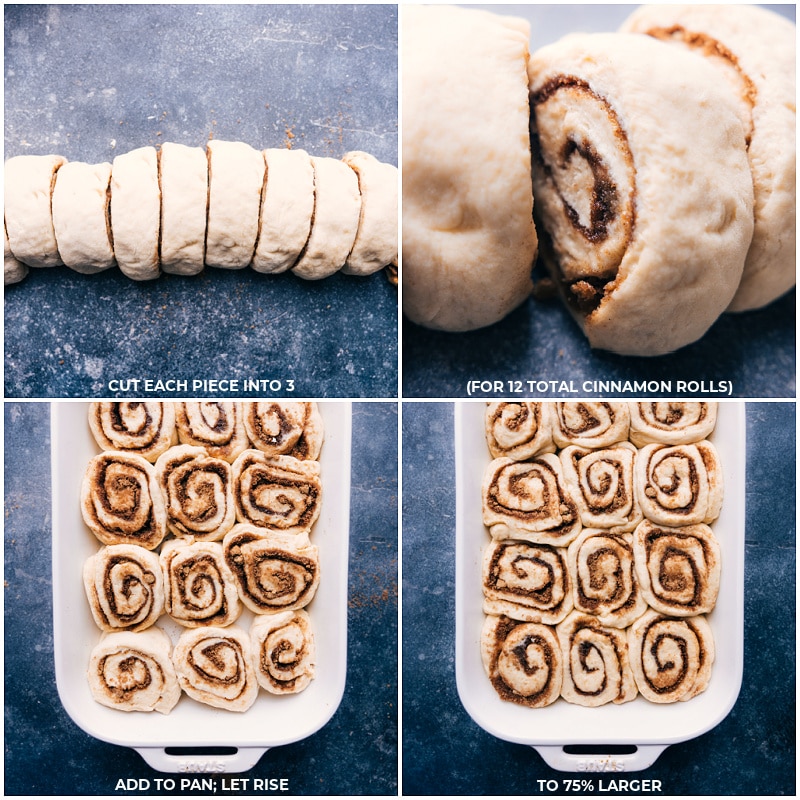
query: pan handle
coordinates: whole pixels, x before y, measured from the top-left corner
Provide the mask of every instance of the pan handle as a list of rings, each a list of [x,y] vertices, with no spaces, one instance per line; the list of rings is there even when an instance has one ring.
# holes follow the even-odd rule
[[[180,748],[184,751],[179,754],[169,753],[162,747],[134,747],[149,766],[158,771],[176,774],[204,774],[241,773],[253,768],[269,747],[246,747],[238,746],[233,753],[209,754],[199,747],[197,752],[191,752],[191,748]]]
[[[597,747],[598,753],[584,754],[567,753],[562,745],[537,745],[533,747],[550,767],[560,771],[582,773],[632,772],[643,770],[652,765],[667,746],[659,743],[654,745],[637,745],[634,753],[614,754],[603,753],[601,744]]]

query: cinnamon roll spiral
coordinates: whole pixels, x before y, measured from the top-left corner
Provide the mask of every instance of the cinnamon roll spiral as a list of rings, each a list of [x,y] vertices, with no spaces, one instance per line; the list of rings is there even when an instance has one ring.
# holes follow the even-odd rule
[[[305,607],[314,598],[320,579],[320,567],[317,547],[309,543],[307,537],[273,533],[242,523],[235,526],[224,538],[223,547],[226,562],[234,575],[242,602],[256,614],[295,610]]]
[[[483,518],[494,539],[511,538],[563,547],[578,535],[581,525],[578,510],[565,482],[560,461],[555,454],[543,454],[528,462],[516,462],[508,458],[496,458],[488,466],[484,474],[482,490]]]
[[[635,470],[636,448],[628,442],[622,442],[596,451],[576,446],[568,446],[559,453],[563,468],[565,480],[578,506],[582,524],[587,527],[608,529],[620,532],[633,530],[642,517],[635,489]]]
[[[254,667],[259,685],[272,694],[290,694],[302,692],[313,680],[315,673],[315,646],[311,619],[305,610],[255,616],[250,629]]]
[[[184,692],[193,699],[206,705],[231,711],[243,712],[250,708],[255,701],[258,693],[258,685],[250,656],[250,643],[247,634],[234,626],[225,628],[211,626],[186,630],[180,636],[173,652],[173,660],[179,683]]]
[[[624,628],[641,615],[648,607],[640,588],[635,567],[634,555],[629,536],[608,531],[585,529],[569,547],[567,557],[573,590],[575,610],[597,617],[599,623],[607,627]]]
[[[127,631],[106,634],[91,652],[87,675],[92,696],[98,703],[117,710],[129,712],[133,711],[169,713],[179,701],[181,692],[171,658],[171,643],[169,638],[159,627],[153,627],[145,631],[136,633]]]
[[[244,403],[244,424],[249,438],[254,448],[259,450],[270,456],[283,455],[290,455],[301,460],[316,460],[320,453],[324,434],[322,418],[316,402],[296,402],[260,401]]]
[[[595,617],[574,611],[556,627],[558,639],[563,652],[564,670],[561,696],[570,703],[591,707],[597,707],[611,702],[619,704],[631,701],[638,695],[628,657],[628,646],[625,631],[605,626]]]
[[[649,605],[657,611],[672,616],[682,617],[711,612],[715,606],[719,590],[721,567],[721,554],[719,545],[711,529],[707,525],[699,524],[677,528],[656,525],[644,520],[633,534],[633,548],[637,572],[643,595]]]
[[[517,620],[553,624],[559,622],[569,613],[573,605],[571,581],[563,549],[511,540],[493,541],[484,553],[483,572],[484,613],[496,615],[504,615]]]
[[[85,562],[83,572],[84,585],[91,612],[96,624],[104,631],[110,632],[122,630],[139,631],[150,627],[164,611],[164,589],[159,559],[156,554],[137,545],[110,545],[102,548]]]
[[[555,631],[552,627],[536,623],[516,621],[504,616],[487,616],[481,632],[481,651],[484,668],[493,686],[502,699],[533,708],[544,707],[553,703],[560,695],[563,678],[563,656]]]
[[[488,404],[485,415],[485,431],[488,448],[493,458],[508,457],[518,461],[526,460],[541,453],[552,452],[556,449],[552,439],[552,404],[544,402],[494,402]]]
[[[631,403],[631,419],[630,440],[639,447],[652,443],[658,443],[670,445],[685,444],[701,441],[711,435],[716,425],[717,409],[717,402],[698,402],[663,401]]]
[[[714,640],[710,626],[704,615],[679,619],[666,617],[653,610],[649,610],[628,629],[629,656],[634,677],[640,694],[651,702],[666,703],[688,700],[705,690],[708,684],[715,656]]]
[[[178,438],[181,444],[203,447],[210,456],[233,462],[239,454],[249,447],[249,440],[244,425],[241,403],[231,402],[196,401],[186,401],[175,404],[175,421]]]
[[[628,439],[630,416],[628,404],[623,402],[583,402],[556,402],[554,406],[553,439],[559,448],[575,445],[588,448],[602,448]]]
[[[81,509],[84,521],[97,538],[104,544],[137,544],[151,551],[161,543],[167,532],[166,511],[153,466],[141,456],[119,452],[109,451],[94,457],[89,463],[83,479],[81,491]]]
[[[89,425],[96,442],[101,449],[127,452],[141,456],[150,462],[155,462],[158,457],[178,441],[175,425],[175,411],[172,403],[166,402],[94,402],[90,404],[88,414]]]
[[[719,515],[723,498],[723,483],[722,470],[716,450],[710,442],[705,441],[692,444],[669,446],[656,444],[647,445],[639,450],[636,465],[636,479],[638,500],[645,518],[662,525],[679,526],[713,522]]]
[[[176,445],[160,456],[155,465],[156,478],[165,499],[168,529],[178,537],[186,537],[196,541],[212,541],[221,539],[235,523],[235,510],[233,499],[231,466],[227,461],[208,456],[203,448],[189,445]]]
[[[270,530],[291,534],[309,533],[319,515],[322,493],[319,462],[313,461],[301,461],[291,456],[281,456],[269,457],[257,450],[247,450],[238,457],[232,466],[233,494],[237,520]]]
[[[160,555],[160,564],[163,574],[165,597],[165,610],[174,621],[185,627],[195,627],[212,625],[223,627],[231,624],[239,617],[241,610],[237,588],[233,575],[225,562],[222,547],[218,542],[188,542],[184,540],[175,540],[165,543]]]

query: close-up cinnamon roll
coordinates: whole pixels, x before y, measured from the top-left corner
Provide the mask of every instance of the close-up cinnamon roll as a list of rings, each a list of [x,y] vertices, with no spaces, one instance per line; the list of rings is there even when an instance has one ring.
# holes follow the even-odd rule
[[[518,461],[526,460],[542,453],[554,452],[555,448],[552,438],[552,421],[553,405],[547,402],[494,402],[488,404],[485,415],[485,431],[488,448],[493,458],[505,456]]]
[[[244,424],[252,446],[268,455],[290,455],[301,460],[314,460],[319,458],[324,435],[323,421],[316,402],[300,402],[257,401],[244,403]]]
[[[564,549],[512,540],[493,541],[484,552],[482,574],[484,599],[483,606],[485,614],[504,615],[516,620],[552,624],[560,622],[573,607],[572,587]]]
[[[623,629],[648,609],[637,578],[634,560],[634,554],[629,535],[617,534],[601,530],[584,529],[575,541],[568,548],[567,561],[573,588],[574,603],[576,610],[596,617],[601,625]]]
[[[618,532],[632,531],[642,517],[635,489],[635,464],[637,453],[636,448],[628,442],[621,442],[596,451],[576,446],[568,446],[559,453],[562,464],[565,480],[578,507],[582,523],[585,527],[609,529]]]
[[[704,616],[699,616],[677,619],[664,616],[653,610],[649,610],[628,629],[629,658],[634,677],[639,691],[642,696],[654,703],[668,703],[688,700],[705,690],[709,681],[715,656],[714,640],[710,625]]]
[[[693,444],[669,446],[655,444],[646,446],[639,450],[636,465],[636,482],[638,499],[645,518],[662,525],[679,526],[713,522],[719,516],[723,498],[723,475],[717,451],[709,441],[703,441]]]
[[[166,510],[153,465],[140,456],[122,452],[108,451],[94,457],[88,464],[81,487],[81,509],[84,520],[89,528],[103,544],[137,544],[149,550],[155,550],[167,534]]]
[[[494,688],[502,699],[533,708],[545,707],[556,701],[560,696],[563,678],[563,656],[554,628],[536,623],[515,621],[507,617],[490,615],[486,617],[481,633],[481,651],[483,666]]]
[[[250,642],[246,632],[234,626],[225,628],[211,626],[186,630],[180,636],[173,652],[173,662],[180,686],[189,697],[203,704],[231,711],[244,712],[252,706],[258,696],[258,685],[250,656]]]
[[[597,617],[573,611],[556,629],[563,656],[564,669],[561,696],[570,703],[591,707],[595,707],[611,703],[620,704],[634,700],[638,693],[629,662],[627,638],[624,630],[603,626]]]
[[[319,462],[299,460],[291,456],[268,456],[257,450],[247,450],[238,457],[232,467],[233,494],[237,520],[270,530],[291,534],[308,534],[320,513],[322,490]]]
[[[630,403],[631,421],[630,440],[639,447],[653,443],[673,445],[697,442],[705,439],[713,433],[716,423],[718,403],[714,402],[676,401],[658,401]]]
[[[316,652],[311,619],[305,610],[255,616],[250,628],[250,635],[254,668],[259,685],[272,694],[294,694],[303,691],[314,678]]]
[[[233,499],[231,466],[227,461],[207,455],[203,448],[190,445],[176,445],[160,456],[155,465],[156,478],[163,494],[166,507],[168,529],[176,536],[189,538],[196,541],[213,541],[221,539],[235,523],[235,509]]]
[[[175,412],[173,404],[168,402],[94,402],[90,404],[88,414],[90,428],[99,447],[104,450],[122,451],[140,455],[148,461],[153,462],[170,447],[178,442],[175,424]]]
[[[249,440],[244,425],[241,403],[231,402],[196,401],[187,401],[175,403],[175,421],[178,438],[181,444],[203,447],[210,456],[233,462],[239,454],[249,447]]]
[[[735,98],[712,66],[691,54],[645,36],[615,33],[571,34],[534,52],[529,62],[534,211],[540,236],[541,256],[592,347],[627,355],[653,356],[669,353],[699,339],[728,307],[738,287],[753,232],[753,190],[745,144],[745,133]],[[703,102],[686,103],[701,91]]]
[[[272,613],[300,609],[309,604],[317,591],[320,578],[320,568],[318,548],[308,542],[307,537],[273,533],[244,523],[235,525],[222,542],[226,562],[234,575],[242,602],[256,614]]]
[[[127,712],[138,711],[144,712],[157,711],[166,715],[174,708],[180,698],[181,692],[171,658],[172,645],[168,636],[159,627],[152,627],[145,631],[139,632],[124,631],[106,634],[92,650],[87,673],[88,681],[93,698],[99,703],[114,709]]]
[[[720,586],[721,554],[719,545],[711,529],[704,523],[677,528],[655,525],[646,520],[637,527],[633,537],[633,548],[637,573],[643,596],[651,607],[666,615],[682,617],[711,612],[715,606]]]
[[[516,462],[507,458],[494,459],[485,470],[482,489],[483,520],[494,539],[516,539],[555,546],[565,546],[577,536],[581,527],[577,505],[566,486],[559,458],[554,454],[543,454],[528,462]]]
[[[189,542],[185,540],[171,540],[164,545],[159,558],[163,576],[165,599],[165,610],[173,620],[185,627],[195,627],[212,625],[223,627],[231,624],[239,617],[242,610],[234,577],[225,561],[221,544],[217,542]]]
[[[122,630],[139,631],[150,627],[162,613],[164,608],[164,587],[158,555],[137,545],[111,545],[102,548],[85,562],[83,572],[84,585],[91,612],[96,624],[104,631],[110,632]]]
[[[593,401],[580,402],[558,402],[554,403],[553,438],[557,447],[562,448],[573,445],[589,448],[602,448],[628,439],[630,416],[628,404],[623,402]]]

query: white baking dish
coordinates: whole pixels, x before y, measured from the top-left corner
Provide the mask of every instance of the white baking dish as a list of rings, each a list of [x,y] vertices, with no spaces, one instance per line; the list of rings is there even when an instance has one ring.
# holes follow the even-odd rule
[[[323,483],[322,512],[312,532],[312,540],[319,548],[321,578],[318,592],[308,608],[314,626],[317,655],[316,679],[298,695],[276,696],[260,691],[257,701],[247,712],[239,713],[211,708],[183,696],[169,716],[158,713],[120,712],[97,704],[91,696],[85,675],[91,650],[101,635],[92,619],[80,575],[84,560],[101,546],[82,521],[79,502],[81,479],[88,460],[99,451],[87,425],[87,403],[62,402],[51,405],[52,447],[54,654],[58,692],[67,713],[85,731],[98,739],[136,749],[152,768],[165,772],[242,772],[253,766],[267,749],[306,738],[326,724],[338,707],[344,690],[346,672],[351,423],[351,408],[348,402],[320,402],[326,434],[320,460]],[[158,622],[175,640],[181,629],[164,615]],[[220,756],[191,750],[202,748],[237,748]],[[252,615],[246,609],[236,624],[248,630]],[[181,754],[168,753],[165,748],[182,748]]]
[[[490,459],[484,436],[484,402],[460,402],[455,409],[455,446],[457,493],[456,588],[456,673],[459,698],[475,723],[502,740],[531,745],[553,769],[568,771],[636,771],[650,766],[668,745],[693,739],[717,725],[731,711],[740,690],[743,664],[743,627],[744,521],[746,428],[744,403],[720,402],[717,427],[711,438],[718,451],[724,471],[725,494],[722,512],[713,527],[722,551],[721,587],[716,607],[708,617],[715,637],[716,659],[708,690],[689,701],[662,705],[650,703],[641,696],[626,704],[587,708],[559,700],[546,708],[532,709],[501,700],[487,678],[480,658],[480,633],[483,620],[481,562],[490,535],[482,523],[481,482],[484,468]],[[611,755],[612,746],[635,746],[635,752]],[[569,746],[582,746],[580,754],[564,750]]]

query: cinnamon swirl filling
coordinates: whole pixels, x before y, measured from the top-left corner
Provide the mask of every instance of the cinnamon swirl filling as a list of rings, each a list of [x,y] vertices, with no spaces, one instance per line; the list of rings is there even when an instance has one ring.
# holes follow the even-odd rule
[[[553,438],[559,449],[572,445],[590,448],[602,448],[628,439],[630,420],[630,412],[627,403],[602,401],[580,401],[578,402],[555,402],[554,407]]]
[[[485,428],[487,443],[492,456],[496,458],[506,456],[515,460],[525,460],[541,453],[552,452],[555,448],[552,439],[551,404],[542,402],[494,402],[487,405],[485,420]]]
[[[301,460],[313,460],[319,457],[323,436],[323,423],[316,402],[272,402],[261,401],[244,403],[244,425],[253,447],[270,456],[290,455]]]
[[[90,404],[88,415],[90,428],[97,443],[101,449],[127,452],[139,455],[151,462],[155,462],[158,457],[177,441],[174,407],[171,403],[138,402],[95,402]]]
[[[638,446],[654,443],[674,445],[691,443],[703,440],[712,434],[716,424],[717,402],[660,401],[631,403],[631,421],[630,440]]]
[[[315,674],[315,646],[311,620],[306,611],[299,611],[257,616],[252,623],[250,631],[256,675],[260,685],[272,694],[292,694],[301,692],[309,685]]]
[[[203,447],[209,455],[231,462],[250,445],[244,425],[241,404],[233,402],[188,402],[176,403],[175,415],[177,432],[180,443]]]

